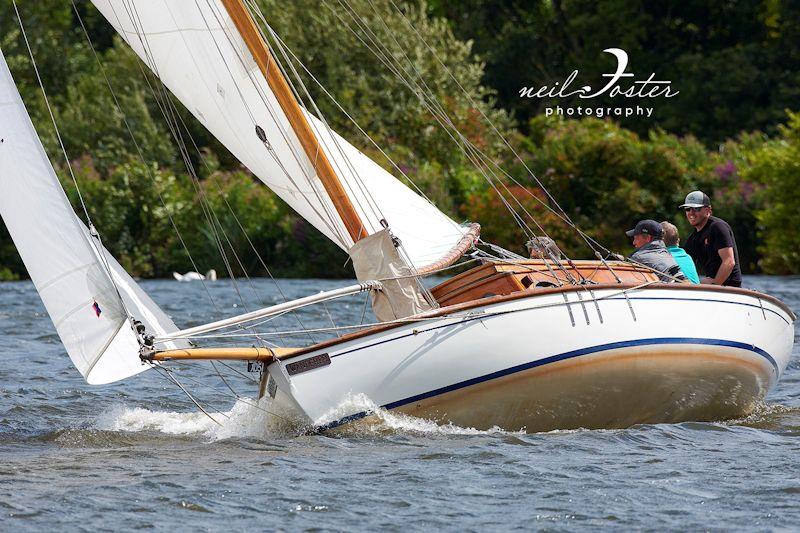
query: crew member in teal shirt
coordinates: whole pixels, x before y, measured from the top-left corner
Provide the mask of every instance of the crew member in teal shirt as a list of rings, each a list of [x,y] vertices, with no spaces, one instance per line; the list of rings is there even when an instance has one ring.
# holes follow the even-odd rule
[[[700,280],[694,263],[692,259],[685,250],[679,247],[679,237],[678,230],[676,226],[667,221],[661,222],[663,230],[663,240],[668,250],[672,255],[684,274],[692,283],[699,284]]]

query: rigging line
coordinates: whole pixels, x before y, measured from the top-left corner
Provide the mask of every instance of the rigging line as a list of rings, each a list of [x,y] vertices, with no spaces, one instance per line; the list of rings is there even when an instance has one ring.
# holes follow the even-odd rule
[[[249,406],[257,409],[266,413],[285,420],[290,419],[261,407],[254,403],[251,403],[249,398],[242,397],[236,392],[222,374],[218,370],[214,361],[212,359],[211,363],[217,375],[230,391],[234,399],[241,401]],[[182,378],[207,389],[211,389],[215,394],[228,394],[219,390],[209,384],[199,380],[183,375]],[[169,375],[177,373],[176,371],[171,369],[165,365],[157,365]],[[219,414],[229,419],[232,417],[228,414],[221,411],[215,414]]]
[[[307,197],[272,149],[268,146],[268,151],[287,179],[301,195],[303,199],[318,218],[338,240],[341,247],[346,248],[347,239],[342,231],[341,225],[337,223],[338,215],[334,215],[328,200],[324,199],[306,169],[306,163],[310,160],[307,156],[303,158],[295,145],[281,126],[275,110],[260,83],[256,80],[240,54],[237,47],[222,21],[222,15],[216,12],[213,7],[207,0],[209,7],[234,54],[266,109],[282,138],[292,155],[311,192],[317,200],[325,213],[324,217]],[[248,103],[239,89],[238,84],[208,24],[203,14],[204,21],[217,50],[249,115],[253,115]],[[258,125],[253,118],[253,126]],[[275,65],[280,68],[280,63]]]
[[[590,238],[572,222],[571,218],[544,186],[538,178],[528,166],[511,144],[499,130],[494,123],[484,112],[482,108],[478,106],[470,94],[462,85],[432,47],[428,43],[393,0],[389,0],[396,10],[407,24],[436,59],[470,101],[474,109],[477,109],[480,114],[515,157],[523,166],[528,174],[533,177],[539,186],[562,213],[568,223],[573,229],[577,230],[586,243],[595,254],[612,273],[619,283],[621,281],[618,276],[589,241],[590,240],[608,253],[608,249],[601,245],[595,240]],[[517,184],[520,185],[512,176],[508,176]],[[547,208],[552,210],[548,204]]]
[[[369,210],[372,210],[372,219],[368,216],[363,217],[359,216],[365,236],[376,231],[375,220],[384,218],[378,205],[369,191],[365,186],[362,178],[353,165],[350,159],[341,148],[341,143],[310,95],[298,73],[285,51],[278,45],[281,53],[288,67],[276,61],[287,83],[302,109],[317,141],[316,149],[326,148],[322,152],[327,158],[347,196],[355,206],[361,207],[364,215],[369,215]],[[303,89],[311,106],[316,112],[334,145],[332,149],[327,142],[320,134],[320,128],[315,122],[311,113],[287,68],[291,70],[297,82]],[[333,156],[337,151],[359,191],[366,200],[366,206],[360,201],[353,184],[350,179],[345,179],[346,174],[343,170],[339,160]],[[258,27],[259,32],[274,56],[275,50],[265,36],[264,32]],[[316,160],[311,163],[316,169]],[[270,32],[273,30],[267,25]]]
[[[390,54],[381,47],[379,40],[366,24],[360,25],[355,14],[355,9],[348,5],[343,4],[342,0],[338,0],[341,6],[349,9],[349,13],[356,23],[366,34],[374,46],[371,47],[361,39],[363,43],[374,52],[390,70],[408,86],[411,91],[418,96],[423,104],[431,113],[445,130],[452,129],[467,149],[474,148],[471,142],[463,136],[449,117],[447,112],[433,95],[427,93],[434,93],[427,84],[422,75],[397,41],[384,21],[383,24],[403,55],[409,63],[417,76],[403,77],[396,69],[401,69],[408,74],[411,73],[396,60],[396,66],[390,65],[392,54]],[[503,197],[502,193],[493,186],[506,207],[513,216],[519,226],[533,234],[522,219]],[[482,167],[474,159],[469,157],[487,181],[491,182]],[[547,234],[534,218],[530,217],[544,234],[546,237]],[[460,146],[458,141],[451,134],[450,136],[464,153],[464,147]],[[499,180],[516,202],[521,205],[514,195],[508,191],[503,182]],[[382,19],[373,5],[373,10],[382,22]],[[416,83],[413,78],[418,78],[423,85]],[[492,172],[490,168],[486,168],[487,171]],[[412,83],[416,84],[416,87],[412,87]]]
[[[209,414],[203,406],[194,398],[172,374],[160,365],[150,364],[159,370],[164,369],[165,373],[161,374],[166,376],[184,392],[187,396],[195,405],[198,409],[216,424],[222,428],[222,424]]]
[[[352,164],[349,157],[345,155],[339,142],[335,134],[317,106],[292,62],[284,50],[281,49],[281,53],[291,69],[312,105],[317,112],[345,162],[348,166],[355,181],[368,203],[373,205],[373,214],[383,220],[387,220],[384,215],[371,192],[367,189],[363,179],[355,169]],[[410,268],[413,273],[418,274],[414,264],[401,242],[397,248],[401,255],[401,260]],[[436,301],[426,288],[421,279],[419,277],[415,278],[420,291],[426,296],[430,304],[436,307]],[[289,80],[293,90],[297,92],[293,82]],[[268,24],[267,29],[274,34],[274,32]],[[352,186],[348,184],[348,188],[353,191]],[[373,232],[376,229],[372,227]]]
[[[189,174],[191,182],[200,201],[200,207],[208,223],[213,237],[229,275],[233,281],[235,288],[242,304],[246,307],[244,300],[239,291],[233,271],[213,220],[213,210],[204,194],[197,175],[175,118],[179,114],[171,99],[162,91],[162,100],[163,106],[159,106],[171,132],[176,142],[182,158]],[[143,26],[139,18],[139,24],[144,35]]]
[[[195,151],[209,173],[209,177],[213,182],[217,188],[219,195],[223,200],[233,218],[261,265],[267,273],[284,302],[288,302],[289,300],[266,264],[261,254],[258,250],[229,202],[216,173],[212,172],[207,160],[200,150],[192,136],[188,133],[188,129],[182,117],[178,116],[182,125]],[[301,328],[305,328],[296,310],[292,310],[291,313],[297,320]],[[258,296],[263,306],[267,305],[266,299],[259,294]],[[312,342],[315,339],[311,338]]]
[[[486,122],[491,126],[495,133],[511,151],[519,162],[523,165],[525,169],[545,192],[563,214],[569,219],[569,216],[547,190],[533,172],[529,169],[527,165],[510,143],[489,118],[477,104],[470,94],[461,84],[452,72],[442,60],[431,45],[425,39],[408,18],[397,5],[394,0],[389,1],[401,17],[417,36],[457,85],[470,101],[474,109],[477,109]]]
[[[222,232],[234,256],[248,281],[251,285],[251,290],[256,291],[234,248],[231,243],[229,238],[206,196],[190,158],[187,147],[180,130],[176,117],[180,117],[177,109],[164,90],[160,91],[164,105],[159,106],[171,132],[178,145],[180,151],[196,192],[200,199],[200,204],[209,224],[214,239],[226,268],[232,280],[234,288],[244,308],[249,309],[240,290],[238,282],[233,274],[233,270],[222,243],[217,230],[217,223]],[[260,338],[256,329],[251,324],[250,328],[255,338],[259,339],[262,345],[266,346],[266,341]],[[193,145],[197,145],[192,138]],[[163,89],[163,84],[159,87]],[[157,102],[158,99],[154,91]]]
[[[364,302],[362,309],[361,316],[359,324],[363,325],[366,313],[367,307],[370,297],[369,293],[365,293],[365,297]]]
[[[484,169],[468,154],[464,148],[449,130],[453,129],[460,134],[445,112],[439,110],[438,103],[432,97],[430,102],[426,97],[426,93],[419,84],[413,86],[411,81],[398,70],[403,67],[394,64],[390,53],[379,44],[379,40],[367,26],[359,22],[357,14],[351,7],[343,4],[342,0],[338,0],[340,5],[346,9],[358,28],[365,32],[372,45],[368,43],[334,10],[330,6],[326,6],[354,35],[360,41],[419,99],[421,104],[430,112],[433,117],[442,127],[451,139],[489,183],[491,183]],[[516,223],[525,231],[522,222],[497,188],[494,187],[507,209],[514,215]]]
[[[216,228],[209,213],[211,210],[207,200],[203,195],[203,191],[194,182],[199,181],[179,130],[175,118],[178,114],[177,110],[172,102],[163,90],[163,85],[160,92],[161,94],[161,105],[159,107],[176,142],[182,158],[192,181],[193,186],[200,200],[201,209],[208,222],[218,248],[229,274],[236,284],[233,273],[226,256],[224,248],[216,232]],[[132,18],[134,14],[138,23],[142,30],[141,35],[146,36],[142,22],[134,5],[133,12],[128,14]],[[149,43],[142,43],[149,50]],[[240,298],[244,306],[244,302],[240,294]],[[155,60],[151,59],[154,66]]]
[[[349,117],[351,121],[355,123],[355,122],[348,114],[348,119]],[[316,83],[321,86],[322,86],[321,83],[319,83],[316,79],[314,80],[318,82]],[[330,8],[329,9],[330,11],[331,8],[330,7],[326,5],[326,7]],[[301,65],[303,63],[299,61],[299,58],[298,61]],[[382,151],[384,150],[381,150],[382,153],[384,153],[384,155],[386,154]],[[385,218],[383,216],[380,218]],[[338,14],[335,15],[338,17]],[[305,69],[306,71],[309,69]],[[326,93],[328,92],[326,91],[325,91]],[[340,108],[342,107],[340,106],[339,106]],[[404,175],[406,174],[404,173],[403,173]],[[356,125],[358,126],[357,123]],[[273,33],[274,33],[274,32],[273,31]],[[281,42],[282,42],[282,41],[281,40]],[[293,55],[294,55],[294,54],[293,53]],[[296,57],[296,56],[295,55],[295,57]],[[304,66],[304,68],[305,68],[305,67]],[[298,77],[299,77],[299,76],[298,75]],[[337,104],[338,106],[338,103]],[[316,104],[315,103],[315,105],[316,105]],[[360,130],[360,127],[359,128]],[[388,159],[388,156],[387,157]],[[391,160],[390,159],[390,161],[391,161]],[[407,176],[406,175],[406,177],[407,177]],[[412,181],[412,183],[413,183],[413,182]],[[374,200],[373,199],[373,201],[374,201]],[[429,201],[430,203],[430,200]]]
[[[395,67],[388,64],[389,59],[383,60],[378,53],[373,48],[373,53],[391,70],[416,94],[438,122],[442,125],[450,137],[479,170],[487,181],[495,190],[503,203],[512,215],[519,226],[524,230],[528,230],[530,236],[535,234],[527,225],[525,222],[508,203],[503,194],[497,188],[483,169],[483,165],[479,164],[474,152],[478,149],[458,131],[453,122],[449,118],[446,111],[441,105],[433,96],[429,96],[429,101],[426,101],[426,92],[419,84],[415,89],[395,68],[404,68],[397,62],[399,66]],[[411,65],[428,93],[432,93],[431,89],[427,85],[422,75],[411,60],[407,56],[401,46],[393,36],[388,26],[384,22],[384,26],[392,37],[403,55]],[[501,184],[545,236],[549,237],[544,229],[509,190],[503,181],[498,179]],[[370,35],[371,31],[366,25],[360,26],[365,32],[383,57],[389,57],[388,52],[383,52],[379,44]],[[448,132],[451,127],[461,141],[461,144]],[[574,278],[559,264],[568,279],[574,282]],[[342,0],[339,0],[340,5],[347,7],[355,14],[355,10],[351,7],[342,5]],[[494,174],[490,167],[485,169]],[[351,12],[351,16],[358,23],[354,15]],[[468,149],[473,155],[471,157],[467,152]],[[368,48],[372,49],[367,43],[364,43]],[[379,15],[376,10],[373,4],[373,10]],[[543,257],[542,260],[548,260]]]
[[[185,381],[191,382],[196,388],[199,387],[209,390],[216,394],[225,394],[225,393],[209,383],[204,382],[196,378],[184,374],[180,377]],[[177,370],[172,369],[163,364],[159,364],[160,369],[169,374],[178,374]],[[231,417],[220,409],[217,414],[219,414],[226,418],[230,418]]]
[[[216,244],[229,275],[233,283],[234,288],[243,306],[247,311],[247,306],[242,294],[220,237],[213,219],[217,218],[205,194],[193,165],[176,119],[179,114],[175,105],[166,93],[163,84],[159,86],[163,105],[159,106],[171,132],[177,144],[193,185],[200,200],[201,209],[206,217]],[[150,51],[143,25],[135,6],[133,6],[133,12],[140,28],[142,28],[141,34],[144,38],[143,47]],[[156,64],[151,52],[146,52],[152,63],[154,72],[158,75]],[[241,265],[235,250],[231,245],[232,252]],[[224,234],[224,228],[220,225],[220,228]],[[244,270],[244,276],[249,278]],[[225,238],[230,242],[226,233]],[[132,21],[133,17],[129,12]]]
[[[326,304],[323,300],[322,304],[325,311],[329,319],[334,330],[338,329],[337,328],[336,324]],[[337,337],[340,336],[337,331]]]
[[[91,246],[104,269],[109,281],[113,288],[120,304],[131,326],[133,326],[133,318],[123,298],[119,288],[113,276],[101,235],[93,224],[68,156],[51,106],[22,20],[16,1],[12,0],[13,5],[21,32],[47,109],[68,171],[74,185],[87,222],[89,237],[82,233]],[[98,242],[93,241],[94,236]]]
[[[251,407],[281,419],[291,422],[291,419],[257,405],[257,403],[252,403],[249,398],[243,397],[236,392],[217,368],[214,361],[210,361],[218,376],[231,392],[233,397],[237,400],[242,402]],[[215,388],[208,384],[196,379],[183,375],[182,378],[204,387],[209,388],[216,393],[227,394]],[[163,365],[152,365],[160,367],[159,369],[164,370],[167,376],[177,372]],[[221,415],[229,419],[231,418],[229,414],[225,413],[220,410],[217,414]],[[200,407],[198,402],[194,402],[206,415],[210,417],[208,413]],[[181,387],[184,392],[187,391]]]
[[[485,160],[493,165],[503,174],[511,179],[527,193],[538,201],[542,205],[546,205],[543,201],[520,184],[507,172],[478,148],[473,146],[476,152]],[[523,211],[542,231],[544,231],[536,219],[518,199],[508,189],[504,182],[501,181],[504,187],[512,196]],[[572,267],[581,279],[581,284],[587,280],[585,278],[575,266],[571,258],[565,254],[563,254],[567,263]],[[601,258],[602,262],[611,272],[619,283],[621,281],[617,275],[609,265]],[[572,278],[564,268],[559,260],[554,261],[563,272],[572,280]],[[592,251],[593,251],[597,257],[598,251],[584,238],[584,240]],[[570,221],[565,221],[576,229]],[[550,238],[545,231],[544,236]],[[559,214],[551,209],[554,214]]]
[[[324,226],[331,232],[332,238],[342,249],[347,249],[349,237],[330,199],[315,183],[312,176],[306,168],[309,163],[314,168],[314,162],[310,160],[309,156],[299,149],[286,131],[281,127],[277,112],[266,94],[265,90],[245,63],[243,58],[236,51],[237,49],[230,35],[225,31],[226,38],[234,51],[235,55],[260,99],[267,110],[273,122],[285,145],[289,150],[299,170],[307,185],[311,195],[315,197],[324,214],[320,213],[318,207],[310,201],[284,164],[278,157],[276,151],[268,145],[268,152],[285,177],[301,195],[303,199]],[[249,106],[248,102],[243,99],[243,105]],[[219,23],[220,15],[214,13]],[[285,114],[281,108],[280,113],[285,118]],[[279,69],[281,65],[275,64]],[[274,60],[271,54],[270,59]]]
[[[277,413],[266,409],[259,406],[257,400],[255,403],[251,402],[249,398],[244,397],[238,394],[219,371],[214,361],[212,359],[211,363],[215,371],[219,377],[228,388],[236,399],[244,403],[250,407],[261,411],[275,417],[280,418],[288,422],[293,422],[290,418],[280,415]]]
[[[356,127],[360,134],[368,140],[373,147],[377,149],[395,170],[400,173],[419,195],[431,205],[435,207],[435,205],[424,192],[406,173],[358,123],[346,110],[338,101],[322,84],[291,49],[287,49],[292,58],[315,83],[319,88],[331,101],[344,116]],[[462,226],[448,217],[446,217],[458,230]],[[285,45],[278,34],[274,32],[273,36],[276,40]]]
[[[415,84],[417,90],[411,90],[419,95],[430,112],[436,117],[438,113],[440,123],[443,127],[452,129],[455,134],[467,149],[471,149],[475,146],[460,132],[447,112],[438,100],[433,94],[434,92],[428,84],[414,62],[408,56],[402,46],[397,40],[391,30],[378,12],[374,4],[369,2],[376,16],[381,22],[387,33],[393,40],[397,48],[410,66],[410,70],[402,66],[400,60],[396,60],[396,68],[402,69],[407,74],[413,74],[406,79],[400,76],[411,89],[411,83]],[[381,47],[376,35],[365,23],[362,28],[368,35],[377,48]],[[533,233],[512,208],[508,210],[518,219],[518,224],[523,225],[532,233]],[[394,54],[390,54],[387,47],[384,55],[388,58],[392,58]],[[338,0],[341,6],[346,4],[346,0]],[[355,9],[348,5],[350,10],[355,14]],[[507,191],[515,199],[514,195]],[[507,189],[501,180],[502,185]],[[419,82],[414,81],[417,78]],[[487,168],[488,172],[492,170]]]
[[[218,251],[240,301],[243,307],[247,310],[247,304],[241,292],[232,266],[224,245],[220,236],[220,230],[224,233],[224,229],[221,225],[200,183],[187,149],[176,119],[178,112],[168,95],[163,95],[165,106],[163,114],[181,155],[184,164],[186,168],[196,196],[199,201],[200,208],[211,232],[211,236]],[[234,256],[236,251],[231,246]],[[225,239],[230,243],[226,234]]]
[[[316,208],[306,197],[272,149],[268,147],[268,151],[279,166],[287,178],[295,187],[312,210],[336,237],[343,244],[347,241],[336,222],[336,218],[312,181],[311,177],[306,173],[304,161],[281,127],[269,99],[263,94],[260,85],[254,80],[248,67],[239,53],[236,45],[226,30],[226,25],[222,23],[221,15],[216,12],[212,4],[207,0],[206,2],[217,23],[243,69],[246,73],[253,87],[267,109],[272,119],[290,151],[307,182],[311,191],[314,195],[325,212],[328,220],[319,213]],[[212,41],[235,87],[245,109],[250,117],[253,126],[258,126],[253,113],[237,82],[208,22],[202,9],[195,0],[195,4],[203,19]]]
[[[522,210],[536,226],[544,236],[554,241],[548,234],[546,230],[541,226],[537,219],[530,214],[523,204],[519,200],[508,188],[502,179],[496,177],[497,180],[516,202]],[[562,271],[571,283],[578,283],[569,271],[567,271],[559,259],[553,258],[546,258],[543,252],[539,252],[541,257],[550,270],[549,262],[554,262],[558,268]],[[493,164],[492,160],[466,139],[464,139],[481,158],[486,165],[487,161]],[[576,268],[569,257],[564,254],[568,262],[584,283],[586,281],[580,271]],[[531,231],[535,238],[535,234],[520,216],[520,222]],[[512,209],[512,213],[516,214],[516,210]],[[498,169],[502,170],[502,168],[496,165]]]
[[[171,210],[167,205],[150,165],[146,162],[140,146],[133,133],[132,129],[113,89],[104,67],[92,43],[81,17],[78,12],[78,18],[91,48],[110,91],[116,107],[121,116],[142,163],[151,181],[173,229],[178,237],[180,243],[195,271],[200,271],[175,221]],[[205,282],[205,280],[200,281],[212,305],[218,314],[222,313]],[[155,95],[155,91],[150,83],[148,76],[141,66],[141,62],[137,61],[141,73],[146,83],[151,88],[151,93]],[[120,19],[111,3],[110,6],[118,23],[121,27]],[[156,103],[160,107],[160,101],[155,97]],[[73,0],[73,8],[77,11]]]
[[[240,399],[239,395],[220,372],[216,365],[215,361],[211,360],[210,362],[215,372],[220,379],[236,398]]]
[[[482,166],[477,161],[473,154],[472,157],[450,132],[449,128],[453,129],[459,136],[463,138],[440,105],[437,110],[425,98],[425,92],[419,85],[415,88],[402,75],[397,69],[402,67],[392,65],[387,52],[376,42],[377,38],[365,23],[362,27],[353,8],[344,4],[339,0],[339,4],[346,9],[357,25],[365,32],[372,43],[372,47],[361,38],[356,31],[333,10],[327,6],[341,22],[366,46],[374,53],[382,63],[400,79],[414,93],[451,138],[495,190],[501,200],[514,217],[516,222],[525,231],[527,227],[529,235],[533,233],[516,212],[507,202],[502,194],[487,175]],[[438,105],[432,97],[433,105]]]
[[[258,380],[255,379],[245,374],[233,367],[221,361],[218,361],[219,364],[238,374],[242,377],[254,383],[258,384]]]
[[[302,102],[302,96],[295,83],[301,87],[305,96],[322,124],[350,174],[366,202],[366,206],[356,201],[365,213],[370,209],[375,220],[385,219],[385,216],[371,191],[366,185],[363,177],[356,169],[351,159],[342,148],[342,143],[310,93],[300,74],[295,67],[289,53],[291,51],[267,22],[256,4],[252,4],[257,11],[260,18],[269,34],[275,42],[275,46],[269,45],[266,34],[262,28],[258,26],[259,31],[271,49],[278,48],[286,64],[293,74],[294,80],[287,76],[287,80],[293,91]],[[335,150],[328,146],[328,142],[321,138],[319,126],[311,119],[310,123],[316,134],[318,141],[323,141],[318,145],[324,145],[329,153],[333,154]],[[344,179],[345,173],[336,158],[331,158],[333,163],[336,167],[338,176]],[[349,180],[341,179],[348,188],[353,199],[356,199],[355,191]],[[370,223],[370,231],[375,232],[374,220],[361,221]],[[305,105],[308,115],[312,116]],[[291,56],[297,57],[292,52]]]
[[[273,53],[275,48],[279,50],[295,79],[311,104],[319,119],[323,124],[341,157],[362,194],[367,201],[367,205],[373,212],[373,216],[378,219],[385,218],[373,196],[365,184],[361,175],[357,172],[350,159],[345,153],[338,138],[308,90],[287,52],[291,51],[267,22],[257,3],[253,2],[247,2],[251,16],[255,21],[260,20],[265,28],[255,24],[258,30],[267,45]],[[301,95],[290,76],[285,76],[295,95],[302,101]],[[353,187],[348,180],[343,180],[355,199]],[[318,126],[310,121],[318,139],[320,139]],[[343,176],[337,160],[333,159],[333,163],[339,170],[339,175]],[[286,69],[276,59],[276,63],[286,75]],[[267,33],[272,37],[275,43],[274,47],[270,44]],[[362,208],[366,214],[366,209],[362,204]],[[374,226],[370,229],[374,232],[376,228]],[[329,147],[328,152],[334,153]],[[297,57],[292,52],[291,56]]]
[[[315,78],[307,68],[303,65],[304,70],[312,77],[317,84],[334,103],[372,144],[378,149],[381,153],[391,164],[414,188],[422,197],[435,207],[434,203],[429,199],[425,193],[391,158],[369,135],[368,133],[361,128],[355,120],[341,105],[329,91]],[[326,6],[364,45],[372,51],[385,66],[397,76],[401,77],[400,73],[396,71],[393,67],[374,50],[331,8]],[[460,225],[449,219],[453,225],[460,229]],[[416,94],[413,88],[406,84],[412,91]],[[295,59],[302,65],[298,58]]]
[[[276,33],[267,23],[257,5],[251,3],[258,12],[258,16],[263,22],[270,35],[272,35],[275,42],[275,46],[280,52],[298,84],[326,129],[335,147],[345,164],[362,195],[367,201],[367,205],[376,219],[385,219],[380,207],[364,182],[363,178],[355,168],[350,158],[346,155],[336,134],[310,94],[305,84],[286,51],[288,47],[282,40],[275,38]],[[286,78],[296,95],[301,95],[291,78]],[[331,158],[339,171],[340,178],[344,176],[337,159]],[[311,125],[320,141],[319,127],[311,121]],[[339,180],[345,182],[353,197],[355,192],[348,180]],[[261,27],[257,25],[260,33],[271,48],[264,32]],[[333,153],[332,149],[327,146],[327,142],[323,141],[329,152]],[[371,229],[374,233],[376,229],[373,225]],[[361,204],[362,209],[366,212],[366,208]],[[374,221],[366,221],[371,223]]]

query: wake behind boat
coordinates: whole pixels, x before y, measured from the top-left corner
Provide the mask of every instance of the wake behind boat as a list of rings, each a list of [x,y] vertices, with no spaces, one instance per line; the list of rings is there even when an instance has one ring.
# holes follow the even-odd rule
[[[291,55],[256,8],[234,0],[191,3],[173,1],[133,2],[134,11],[116,0],[93,2],[142,60],[186,106],[255,175],[350,256],[360,283],[180,330],[109,254],[85,210],[86,225],[74,214],[39,141],[4,60],[0,66],[0,166],[0,211],[72,361],[89,383],[109,383],[178,360],[245,360],[260,376],[259,394],[317,431],[370,422],[372,412],[352,399],[367,398],[370,405],[467,427],[534,431],[581,427],[625,427],[636,423],[735,418],[748,414],[779,380],[791,353],[796,315],[778,299],[752,290],[661,282],[652,269],[618,258],[578,229],[550,195],[544,206],[585,239],[598,260],[576,261],[542,249],[530,260],[482,240],[478,223],[458,224],[334,132],[322,118],[299,77],[292,78]],[[376,323],[352,325],[353,333],[308,346],[279,346],[269,341],[268,318],[354,294],[369,294]],[[429,290],[420,278],[470,264],[477,265]],[[547,238],[545,230],[527,213],[512,212],[532,238]],[[454,132],[484,174],[495,172],[479,149]],[[194,345],[217,335],[219,339],[249,337],[252,343]],[[514,178],[492,174],[487,179]]]

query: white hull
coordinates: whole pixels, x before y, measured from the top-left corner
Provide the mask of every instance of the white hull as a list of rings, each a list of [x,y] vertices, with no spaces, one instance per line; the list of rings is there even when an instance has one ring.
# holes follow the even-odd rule
[[[347,424],[371,422],[371,414],[363,399],[383,408],[466,427],[537,431],[556,429],[626,427],[634,424],[734,418],[748,414],[776,383],[788,363],[794,338],[793,313],[773,300],[753,293],[651,287],[623,293],[611,288],[552,293],[498,301],[431,321],[412,323],[335,344],[298,357],[274,362],[268,369],[277,386],[276,401],[297,411],[313,428],[328,430]],[[300,367],[305,359],[306,366],[323,365],[309,370]]]

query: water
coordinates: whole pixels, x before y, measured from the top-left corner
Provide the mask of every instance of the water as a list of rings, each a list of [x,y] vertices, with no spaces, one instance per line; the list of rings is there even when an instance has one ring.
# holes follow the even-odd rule
[[[412,530],[515,529],[796,529],[800,524],[800,466],[800,358],[793,359],[780,384],[757,413],[742,421],[640,426],[625,430],[556,432],[534,435],[438,426],[422,420],[384,413],[381,427],[337,438],[298,434],[284,421],[272,417],[247,400],[236,400],[208,364],[182,364],[177,375],[221,424],[208,419],[173,385],[152,371],[115,385],[88,387],[71,365],[31,284],[0,283],[0,471],[0,530],[70,529],[246,530],[251,529]],[[235,291],[226,281],[208,285],[220,311],[212,311],[202,285],[150,280],[142,285],[183,326],[243,311]],[[353,296],[346,307],[305,311],[300,320],[309,328],[360,320],[364,301]],[[745,284],[770,292],[800,310],[800,278],[750,277]],[[342,285],[328,280],[281,281],[282,290],[291,298]],[[272,283],[259,279],[254,290],[242,289],[248,307],[279,300]],[[239,395],[253,397],[254,386],[230,369],[220,368]],[[297,319],[286,315],[275,321],[276,329],[294,329]]]

